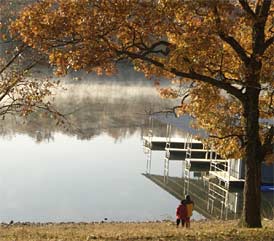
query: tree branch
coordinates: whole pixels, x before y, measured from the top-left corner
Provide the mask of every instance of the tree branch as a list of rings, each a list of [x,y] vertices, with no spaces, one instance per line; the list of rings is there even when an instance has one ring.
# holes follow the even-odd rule
[[[0,70],[0,74],[1,74],[14,62],[17,58],[27,47],[27,46],[22,45],[19,47],[19,51],[11,58],[7,64],[5,64],[5,66],[1,69]]]
[[[16,81],[6,88],[6,89],[0,96],[0,102],[8,95],[12,88],[16,86],[16,84],[21,80],[17,79]]]
[[[260,8],[258,12],[260,18],[261,17],[266,18],[268,14],[271,4],[271,0],[263,0],[261,6],[259,3],[258,5]],[[260,2],[262,1],[257,1]]]
[[[245,100],[245,97],[241,92],[240,90],[233,86],[228,83],[223,82],[205,75],[199,74],[193,71],[189,72],[190,73],[182,72],[174,68],[168,68],[162,63],[156,60],[143,55],[139,53],[134,53],[124,50],[116,50],[117,54],[120,55],[125,55],[133,59],[140,59],[152,64],[158,67],[179,77],[187,78],[189,79],[201,81],[205,83],[207,83],[222,89],[226,91],[230,94],[234,96],[242,102],[246,101]]]
[[[250,60],[250,59],[247,55],[245,49],[231,36],[229,36],[222,30],[221,25],[221,20],[219,15],[218,12],[217,6],[215,6],[214,9],[216,24],[218,30],[218,34],[220,38],[231,46],[233,50],[237,53],[240,58],[244,63],[246,65],[248,65]]]
[[[242,148],[244,145],[244,135],[235,134],[231,134],[226,136],[221,136],[209,135],[210,138],[214,138],[222,140],[225,139],[236,137],[240,140]]]
[[[168,113],[174,114],[175,117],[179,117],[176,115],[176,109],[182,107],[180,106],[175,106],[170,109],[158,111],[153,112],[151,113],[150,111],[149,115],[159,114],[163,113],[167,114]]]
[[[247,1],[248,0],[239,0],[239,2],[244,10],[254,19],[256,19],[256,16],[252,9],[250,7]]]
[[[245,51],[241,45],[231,36],[226,35],[221,29],[218,33],[219,37],[224,41],[229,44],[238,55],[242,61],[243,61],[245,65],[248,65],[250,58],[247,56]]]
[[[128,50],[131,47],[137,47],[141,52],[142,50],[142,55],[147,55],[152,53],[157,54],[161,54],[165,56],[167,56],[169,53],[169,46],[173,45],[172,44],[166,41],[162,40],[154,43],[150,46],[147,46],[142,39],[140,37],[141,43],[135,43],[133,40],[133,44],[125,48]],[[161,49],[156,49],[156,48],[161,46],[165,46],[166,48],[165,50]]]
[[[257,2],[256,9],[255,14],[256,12],[257,19],[254,24],[253,29],[253,55],[256,56],[262,56],[267,47],[271,44],[271,38],[265,42],[265,26],[269,12],[271,4],[271,0],[260,0],[258,1]]]
[[[270,38],[265,41],[263,48],[263,52],[272,44],[274,43],[274,36]]]
[[[2,93],[1,92],[0,98],[0,102],[8,95],[12,88],[16,86],[21,80],[21,78],[19,78],[8,86],[7,86],[6,90]],[[1,71],[5,71],[14,61],[19,55],[19,54],[23,52],[25,48],[23,48],[22,51],[20,51],[9,61],[0,72],[0,74],[2,73]],[[24,72],[28,71],[34,67],[43,57],[42,57],[25,67],[21,74],[23,77],[24,73]]]

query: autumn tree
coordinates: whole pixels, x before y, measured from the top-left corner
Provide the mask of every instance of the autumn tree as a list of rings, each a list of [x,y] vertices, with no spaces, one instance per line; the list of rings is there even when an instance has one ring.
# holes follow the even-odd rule
[[[273,127],[269,123],[273,118],[274,83],[273,78],[273,31],[273,2],[269,0],[231,0],[209,1],[153,0],[149,1],[129,0],[44,0],[23,10],[20,16],[11,26],[11,32],[29,46],[47,54],[50,62],[55,68],[56,74],[62,75],[71,70],[83,69],[101,74],[112,74],[117,71],[116,64],[119,60],[126,59],[132,61],[136,70],[144,72],[147,77],[153,79],[166,78],[187,88],[183,96],[174,88],[158,88],[162,96],[169,97],[182,97],[182,104],[176,110],[176,114],[187,113],[194,117],[199,128],[204,128],[210,135],[211,144],[226,158],[242,158],[246,165],[244,210],[242,224],[248,227],[261,227],[260,202],[261,163],[273,155]]]
[[[47,98],[51,95],[52,91],[58,84],[47,78],[36,78],[33,74],[33,67],[42,59],[41,54],[39,56],[29,47],[17,38],[10,35],[8,29],[10,23],[16,16],[21,8],[33,2],[33,0],[2,0],[0,7],[0,115],[3,120],[7,114],[26,116],[35,110],[42,111],[52,115],[60,120],[64,118],[59,112],[55,110]]]

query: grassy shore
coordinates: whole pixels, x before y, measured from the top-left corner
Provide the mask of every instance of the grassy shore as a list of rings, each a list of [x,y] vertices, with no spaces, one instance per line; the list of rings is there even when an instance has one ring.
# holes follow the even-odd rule
[[[264,228],[258,229],[237,228],[237,221],[200,221],[192,222],[190,229],[178,227],[177,229],[173,222],[125,223],[76,223],[54,224],[18,224],[8,225],[2,224],[0,228],[0,241],[50,241],[73,241],[104,240],[112,241],[117,240],[131,241],[142,240],[162,240],[207,241],[238,240],[255,241],[259,240],[266,241],[274,241],[274,221],[263,221]]]

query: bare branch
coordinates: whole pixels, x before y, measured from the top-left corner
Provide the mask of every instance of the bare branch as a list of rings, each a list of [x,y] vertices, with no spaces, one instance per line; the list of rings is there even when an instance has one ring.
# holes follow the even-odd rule
[[[5,66],[1,69],[0,70],[0,74],[2,74],[12,63],[13,65],[13,63],[17,58],[21,53],[22,55],[22,52],[28,47],[24,45],[22,45],[19,47],[19,51],[17,51],[17,53],[9,60],[7,64],[5,64]]]
[[[183,97],[181,101],[181,104],[183,104],[185,100],[189,97],[189,93],[187,92]]]
[[[7,87],[5,91],[1,93],[0,98],[0,102],[8,95],[12,88],[16,86],[21,80],[21,78],[18,78],[17,80],[13,82],[8,86]],[[22,76],[20,77],[24,77],[23,76],[26,71],[28,71],[34,67],[43,57],[40,58],[27,66],[28,67],[25,67],[21,74]],[[18,52],[19,54],[17,54],[10,60],[8,64],[4,66],[3,71],[9,67],[19,55],[21,53],[24,51],[25,48],[23,48],[23,50]]]
[[[180,106],[175,106],[170,109],[163,110],[159,111],[157,111],[150,113],[152,112],[149,113],[150,115],[163,113],[167,114],[168,113],[172,113],[176,116],[174,117],[178,117],[176,113],[176,109],[182,107]]]
[[[21,80],[18,79],[12,83],[11,84],[11,85],[7,87],[5,91],[0,95],[0,102],[7,96],[12,88],[16,86],[16,84]]]

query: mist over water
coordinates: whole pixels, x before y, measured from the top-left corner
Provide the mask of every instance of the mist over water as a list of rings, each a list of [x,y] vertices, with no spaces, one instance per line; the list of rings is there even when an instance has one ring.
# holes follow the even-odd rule
[[[152,112],[169,109],[177,103],[171,100],[161,99],[151,81],[147,80],[141,73],[134,71],[132,67],[126,65],[121,67],[117,75],[110,76],[96,76],[98,75],[82,72],[73,72],[63,77],[58,78],[52,75],[52,69],[48,69],[43,66],[34,70],[31,77],[41,79],[46,78],[50,78],[54,81],[61,81],[58,87],[52,89],[53,94],[48,100],[52,103],[56,110],[65,115],[69,124],[67,129],[56,125],[56,120],[37,112],[30,115],[26,118],[22,118],[19,116],[7,116],[5,120],[0,121],[0,135],[11,137],[17,133],[26,134],[36,139],[38,142],[44,140],[48,141],[53,139],[55,132],[76,136],[81,139],[90,139],[105,131],[116,140],[124,136],[134,134],[139,127],[143,126],[147,115]]]
[[[147,118],[148,113],[170,108],[174,105],[174,101],[160,99],[152,83],[137,74],[124,69],[126,73],[108,79],[91,75],[75,76],[67,76],[61,79],[61,84],[55,92],[51,101],[59,112],[64,113],[71,124],[71,128],[64,128],[56,125],[56,120],[40,113],[34,113],[26,118],[18,116],[10,116],[0,122],[1,137],[0,188],[1,195],[0,216],[0,222],[18,221],[53,222],[66,221],[100,221],[105,218],[116,221],[140,221],[173,218],[175,207],[178,201],[167,193],[151,183],[141,175],[145,170],[146,165],[142,145],[141,135],[148,125]],[[159,125],[159,132],[163,131]]]
[[[171,219],[175,219],[175,209],[180,201],[167,190],[179,191],[181,196],[186,181],[182,179],[183,166],[181,160],[170,163],[170,185],[161,188],[164,170],[165,152],[157,152],[152,154],[152,175],[142,176],[146,171],[146,157],[143,148],[142,136],[152,127],[148,119],[149,113],[167,110],[178,104],[178,100],[161,99],[152,83],[144,78],[141,74],[135,72],[127,66],[121,70],[117,76],[109,77],[83,73],[73,73],[60,79],[60,86],[53,91],[53,95],[49,100],[59,112],[65,115],[69,125],[56,125],[56,119],[39,112],[33,113],[26,118],[18,116],[8,116],[0,122],[0,133],[1,137],[0,146],[1,153],[0,172],[0,222],[19,221],[43,222],[84,221],[101,221],[106,218],[110,221],[141,221]],[[206,210],[208,199],[208,191],[203,185],[202,173],[194,172],[190,174],[192,183],[198,183],[199,189],[188,190],[194,194],[198,192],[201,204]],[[273,205],[270,201],[272,196],[264,195],[263,200],[263,216],[270,218]],[[166,126],[155,121],[153,125],[153,133],[157,136],[166,136]],[[230,207],[241,210],[241,193],[232,193]],[[49,71],[43,68],[32,76],[44,78],[49,75]],[[172,128],[172,136],[182,136],[186,134]],[[199,219],[204,218],[201,214],[194,212],[193,219]],[[156,185],[154,180],[161,184]]]
[[[66,129],[56,126],[56,120],[38,113],[31,114],[28,118],[12,117],[8,118],[0,123],[1,130],[2,135],[11,135],[17,133],[27,134],[37,139],[37,140],[54,136],[54,132],[60,132],[65,134],[74,135],[81,139],[88,139],[105,132],[116,139],[136,132],[141,127],[144,125],[148,114],[157,111],[169,109],[178,103],[173,100],[161,99],[158,94],[152,83],[128,67],[121,70],[117,76],[107,77],[105,76],[99,77],[92,74],[81,74],[77,73],[60,78],[60,85],[55,89],[53,89],[53,95],[49,100],[58,111],[66,116],[68,122],[73,125]],[[45,72],[39,73],[43,76],[50,74]],[[34,137],[37,133],[38,137]]]

